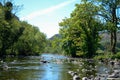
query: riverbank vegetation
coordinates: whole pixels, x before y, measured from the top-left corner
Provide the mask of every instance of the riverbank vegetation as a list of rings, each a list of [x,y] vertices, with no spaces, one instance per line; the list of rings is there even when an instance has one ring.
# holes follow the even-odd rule
[[[62,36],[62,42],[63,42],[62,46],[64,51],[70,54],[74,57],[77,55],[81,56],[82,57],[92,58],[92,57],[100,55],[101,54],[98,54],[100,50],[101,51],[100,47],[102,46],[101,41],[100,43],[102,36],[101,38],[101,33],[105,32],[109,34],[110,36],[110,42],[107,44],[111,44],[107,46],[109,46],[109,52],[108,50],[107,54],[109,55],[113,55],[113,56],[117,54],[116,46],[117,42],[117,33],[119,30],[118,31],[120,20],[120,14],[118,13],[117,13],[119,8],[120,2],[119,0],[104,0],[106,1],[100,0],[81,0],[83,1],[79,4],[76,4],[76,8],[75,9],[71,14],[70,18],[65,18],[60,24],[61,28],[60,29],[60,33]],[[106,54],[105,51],[107,48],[103,51],[103,56]],[[103,46],[104,48],[106,47],[104,46]]]
[[[58,34],[54,36],[49,39],[47,39],[45,34],[39,31],[38,27],[35,26],[30,24],[25,21],[21,21],[16,15],[16,9],[15,4],[11,3],[13,2],[2,0],[4,1],[0,1],[0,56],[2,57],[7,55],[22,56],[39,55],[39,54],[44,52],[51,53],[57,53],[67,55],[72,57],[91,58],[101,59],[102,58],[120,58],[120,37],[119,39],[120,31],[120,4],[120,0],[81,0],[80,4],[76,4],[74,9],[71,13],[69,18],[65,18],[59,23],[60,27],[59,34]]]
[[[15,13],[17,12],[15,11],[20,9],[15,9],[17,8],[15,7],[20,8],[14,4],[13,3],[8,1],[9,2],[4,2],[7,0],[1,0],[0,3],[0,57],[3,57],[7,55],[17,56],[22,55],[22,56],[37,55],[40,53],[42,53],[45,46],[46,40],[46,35],[39,31],[39,29],[35,26],[31,25],[28,23],[24,21],[20,21],[18,17],[17,17]]]
[[[60,53],[66,54],[71,56],[73,57],[92,58],[120,58],[120,49],[119,38],[120,16],[120,12],[119,14],[120,8],[120,0],[81,0],[81,2],[80,4],[76,4],[76,7],[70,15],[70,17],[68,18],[63,19],[62,22],[59,23],[60,27],[60,34],[58,34],[62,37],[56,37],[59,38],[60,45],[59,43],[59,45],[53,42],[57,41],[55,37],[53,41],[50,40],[52,45],[54,44],[54,46],[49,45],[56,48],[54,49],[58,49],[57,48],[61,51]]]

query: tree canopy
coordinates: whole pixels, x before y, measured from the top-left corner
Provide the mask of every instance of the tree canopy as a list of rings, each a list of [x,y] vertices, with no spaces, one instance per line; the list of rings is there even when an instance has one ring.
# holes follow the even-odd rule
[[[44,50],[45,45],[46,41],[46,35],[44,33],[40,32],[38,28],[35,26],[31,25],[28,23],[24,21],[20,21],[18,17],[13,13],[14,8],[13,4],[14,5],[11,1],[5,1],[7,2],[3,1],[3,3],[1,0],[0,5],[0,56],[3,57],[7,55],[13,55],[17,56],[18,55],[24,55],[22,56],[29,55],[27,56],[32,55],[38,55],[38,54],[43,52]]]
[[[116,35],[119,22],[119,17],[117,13],[117,9],[119,8],[119,0],[97,0],[82,0],[80,4],[76,4],[76,8],[74,10],[71,14],[70,18],[66,18],[58,25],[62,26],[60,28],[60,33],[62,36],[62,41],[61,46],[62,44],[62,50],[63,48],[64,52],[74,57],[76,57],[78,55],[83,57],[87,57],[90,58],[95,56],[96,54],[97,56],[97,50],[99,49],[100,45],[101,38],[100,34],[101,32],[106,30],[111,33],[111,49],[112,53],[116,53],[116,45],[117,37]]]

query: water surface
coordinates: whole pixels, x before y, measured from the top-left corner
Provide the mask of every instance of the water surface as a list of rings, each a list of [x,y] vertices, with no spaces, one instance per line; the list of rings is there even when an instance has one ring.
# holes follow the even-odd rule
[[[75,59],[77,60],[72,59],[68,59],[67,57],[59,55],[51,54],[42,54],[42,55],[37,57],[33,56],[34,57],[18,58],[8,58],[5,60],[4,60],[7,64],[9,67],[9,69],[7,70],[3,70],[1,67],[0,70],[0,80],[72,80],[72,77],[69,73],[68,75],[68,71],[76,71],[79,75],[81,78],[87,76],[92,76],[90,75],[96,76],[100,73],[104,74],[105,73],[105,69],[108,70],[110,70],[110,68],[108,68],[108,66],[101,64],[99,64],[94,61],[87,61],[80,59]],[[43,61],[49,61],[45,63],[40,62]],[[0,67],[2,66],[2,63],[0,63]]]

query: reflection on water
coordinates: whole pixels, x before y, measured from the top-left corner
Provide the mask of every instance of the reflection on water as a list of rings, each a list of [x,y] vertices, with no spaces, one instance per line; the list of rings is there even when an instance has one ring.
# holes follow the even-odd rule
[[[38,57],[34,57],[20,58],[13,59],[10,58],[5,60],[5,61],[9,67],[8,70],[3,70],[2,67],[3,62],[1,60],[0,65],[0,80],[72,80],[72,77],[69,73],[68,75],[68,71],[73,71],[77,72],[80,77],[80,78],[85,77],[93,77],[99,75],[97,74],[105,73],[105,72],[110,70],[107,65],[99,64],[97,62],[97,66],[96,63],[96,62],[92,60],[85,60],[79,59],[73,60],[75,59],[70,59],[66,57],[58,55],[48,54],[42,54],[42,55]],[[40,61],[44,61],[43,60],[48,62],[42,62]]]

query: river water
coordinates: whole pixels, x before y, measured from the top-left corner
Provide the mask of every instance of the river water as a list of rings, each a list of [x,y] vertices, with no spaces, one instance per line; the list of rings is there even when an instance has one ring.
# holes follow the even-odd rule
[[[2,60],[0,63],[0,80],[72,80],[72,76],[69,74],[67,73],[70,71],[74,71],[78,73],[80,77],[81,78],[87,76],[97,76],[99,74],[104,74],[108,71],[110,71],[110,67],[107,67],[109,66],[97,62],[92,60],[72,59],[68,58],[64,56],[53,54],[43,54],[40,56],[35,57],[35,56],[23,58],[8,58],[5,60],[3,61],[7,64],[8,68],[9,69],[3,70],[2,66],[3,62]],[[105,79],[106,78],[102,79],[105,80]],[[47,62],[42,62],[45,61]]]

